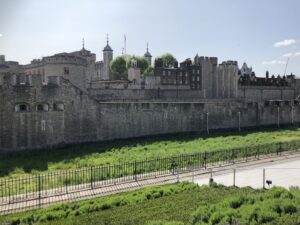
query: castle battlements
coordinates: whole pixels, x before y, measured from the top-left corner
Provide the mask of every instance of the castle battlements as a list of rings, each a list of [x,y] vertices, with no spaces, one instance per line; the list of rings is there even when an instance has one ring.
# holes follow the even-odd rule
[[[61,54],[56,54],[52,56],[44,57],[41,59],[36,59],[32,60],[30,64],[26,65],[23,66],[25,70],[39,67],[43,66],[47,64],[72,64],[84,66],[87,66],[87,60],[79,56],[72,55],[67,53],[59,53]]]
[[[68,53],[61,53],[33,60],[27,65],[20,65],[16,62],[6,61],[4,56],[0,57],[0,134],[0,153],[10,151],[18,151],[28,149],[39,149],[85,142],[111,140],[121,138],[129,138],[141,136],[183,132],[206,132],[210,129],[241,129],[245,127],[264,126],[300,123],[300,105],[298,97],[300,93],[300,80],[296,79],[294,75],[284,76],[269,76],[268,72],[265,78],[256,77],[252,69],[244,65],[240,70],[237,61],[229,60],[218,64],[218,57],[195,56],[193,60],[189,58],[180,63],[175,60],[173,64],[164,64],[162,60],[155,59],[153,71],[144,76],[134,59],[125,79],[116,79],[110,68],[110,64],[113,59],[113,51],[108,42],[103,51],[103,61],[96,62],[96,55],[83,47],[80,51]],[[147,48],[145,56],[150,64],[152,56]]]

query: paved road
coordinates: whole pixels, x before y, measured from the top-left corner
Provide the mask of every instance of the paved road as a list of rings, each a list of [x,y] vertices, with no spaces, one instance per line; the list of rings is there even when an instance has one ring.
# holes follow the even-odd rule
[[[235,186],[241,187],[250,186],[254,188],[262,188],[264,183],[263,174],[263,170],[265,167],[265,180],[266,182],[268,180],[272,181],[272,185],[270,187],[274,186],[279,186],[287,188],[291,186],[300,186],[300,158],[295,158],[285,162],[270,162],[266,164],[253,166],[244,168],[237,167],[235,170]],[[229,169],[225,174],[215,174],[214,172],[212,176],[215,182],[230,186],[234,184],[234,174],[233,169]],[[208,184],[209,180],[209,177],[201,177],[203,178],[198,178],[193,181],[201,185],[202,184]],[[265,187],[268,188],[268,186],[265,181],[265,183]]]

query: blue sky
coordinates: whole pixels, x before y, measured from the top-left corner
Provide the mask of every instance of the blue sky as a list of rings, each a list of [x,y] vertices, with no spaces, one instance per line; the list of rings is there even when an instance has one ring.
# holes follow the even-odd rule
[[[124,33],[127,38],[127,53],[138,55],[144,54],[147,41],[153,57],[168,52],[172,53],[180,61],[190,57],[194,57],[196,53],[206,56],[217,56],[220,62],[226,60],[238,60],[240,67],[244,61],[251,65],[258,75],[264,76],[266,69],[275,74],[283,74],[286,62],[289,57],[288,73],[293,73],[300,76],[300,31],[299,27],[300,17],[300,0],[294,0],[155,0],[147,1],[137,0],[36,0],[0,0],[0,54],[4,54],[8,60],[16,60],[23,64],[29,63],[31,59],[58,53],[79,50],[82,44],[82,40],[84,36],[86,48],[97,54],[97,60],[102,60],[102,50],[106,41],[107,32],[110,38],[110,43],[116,56],[122,53]]]

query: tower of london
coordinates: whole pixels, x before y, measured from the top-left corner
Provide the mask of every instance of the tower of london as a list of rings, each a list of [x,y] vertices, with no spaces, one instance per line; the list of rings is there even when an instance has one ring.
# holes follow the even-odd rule
[[[175,61],[166,66],[158,56],[153,60],[148,45],[143,56],[152,68],[147,74],[142,74],[137,61],[133,58],[129,65],[127,79],[119,79],[111,69],[111,64],[114,59],[113,50],[108,39],[102,50],[102,61],[96,61],[96,54],[86,49],[83,42],[82,48],[78,51],[67,53],[60,53],[32,60],[30,64],[21,65],[17,62],[5,60],[5,56],[0,55],[0,152],[16,151],[34,149],[47,149],[70,144],[118,139],[160,134],[186,132],[205,132],[209,130],[226,129],[240,129],[258,126],[279,126],[287,124],[297,124],[300,120],[300,108],[298,100],[299,92],[299,81],[295,75],[280,76],[270,75],[267,71],[265,77],[257,77],[254,71],[245,64],[240,68],[237,61],[230,60],[219,63],[217,57],[209,57],[196,55],[181,62]]]

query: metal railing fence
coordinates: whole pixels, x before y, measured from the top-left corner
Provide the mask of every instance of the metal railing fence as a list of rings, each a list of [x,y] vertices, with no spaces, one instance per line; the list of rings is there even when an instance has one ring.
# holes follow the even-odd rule
[[[215,151],[209,151],[192,154],[182,155],[171,157],[166,157],[140,161],[128,162],[110,165],[110,164],[86,168],[74,169],[63,171],[51,172],[34,175],[27,175],[20,177],[4,178],[0,179],[0,206],[20,202],[24,202],[36,199],[38,203],[40,199],[47,197],[77,192],[84,190],[97,188],[109,185],[118,184],[124,182],[132,182],[140,180],[181,173],[189,172],[194,170],[205,169],[208,167],[222,166],[232,164],[238,162],[244,162],[272,156],[279,155],[283,152],[288,151],[298,151],[300,148],[300,141],[292,141],[288,142],[282,142],[231,149]]]

